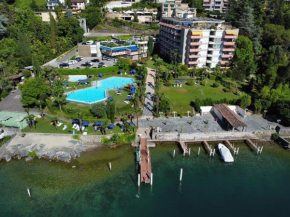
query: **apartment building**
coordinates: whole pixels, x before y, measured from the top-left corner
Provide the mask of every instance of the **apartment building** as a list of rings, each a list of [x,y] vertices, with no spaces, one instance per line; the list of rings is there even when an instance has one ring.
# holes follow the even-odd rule
[[[47,8],[53,10],[55,9],[55,6],[64,5],[65,5],[65,0],[47,0]]]
[[[196,17],[196,8],[189,8],[188,3],[181,3],[181,0],[167,0],[166,2],[162,3],[161,4],[162,17],[177,17],[182,18],[186,16]]]
[[[85,0],[71,0],[71,8],[74,10],[84,10],[85,8],[85,4],[86,4]]]
[[[203,0],[203,6],[206,12],[207,11],[218,11],[222,13],[226,11],[229,3],[229,0]]]
[[[159,37],[160,41],[160,55],[170,60],[179,62],[188,65],[189,68],[200,67],[208,67],[213,68],[219,65],[223,68],[228,68],[234,55],[236,44],[236,40],[238,37],[239,29],[232,28],[231,26],[226,24],[223,20],[219,20],[210,18],[193,18],[189,19],[169,18],[162,18],[160,25],[160,33]]]
[[[118,19],[126,21],[133,21],[134,19],[135,13],[138,19],[138,23],[145,24],[150,24],[156,20],[157,12],[145,11],[124,11],[120,12],[112,11],[107,13],[106,14],[106,18],[113,19],[117,18]]]

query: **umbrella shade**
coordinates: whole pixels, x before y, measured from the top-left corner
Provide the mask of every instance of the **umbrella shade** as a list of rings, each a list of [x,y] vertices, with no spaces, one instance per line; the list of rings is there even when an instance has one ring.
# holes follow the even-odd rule
[[[69,84],[68,80],[67,82],[66,80],[65,84]]]
[[[73,119],[72,122],[72,124],[79,124],[79,120],[77,119]]]
[[[95,74],[91,73],[88,75],[92,75],[91,76]]]
[[[186,81],[182,80],[180,82],[184,83]]]
[[[131,121],[130,126],[134,126],[136,125],[132,122]]]
[[[178,81],[177,79],[176,83],[180,83],[179,79]]]
[[[112,129],[116,126],[113,124],[109,124],[108,127],[108,129]]]
[[[99,73],[98,76],[98,77],[102,77],[103,75],[103,73]]]
[[[134,97],[130,95],[129,94],[128,99],[132,99]]]
[[[133,69],[129,72],[133,73],[136,73],[136,69]]]
[[[52,93],[50,94],[53,96],[56,94]]]
[[[119,69],[118,72],[122,72],[122,69]]]
[[[104,121],[97,121],[96,123],[95,121],[93,125],[95,126],[99,126],[105,123]]]
[[[89,126],[89,122],[85,121],[82,120],[82,124],[84,127],[88,127]]]
[[[108,97],[107,100],[112,101],[113,101],[113,97]]]

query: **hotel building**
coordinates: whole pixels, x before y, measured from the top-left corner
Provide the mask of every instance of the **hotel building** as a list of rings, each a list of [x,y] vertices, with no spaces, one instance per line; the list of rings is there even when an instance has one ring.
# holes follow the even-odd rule
[[[162,17],[175,17],[184,18],[184,16],[189,16],[196,17],[196,8],[189,8],[188,3],[181,3],[181,0],[167,0],[166,2],[162,3],[161,4]]]
[[[203,6],[206,12],[207,11],[218,11],[222,13],[226,11],[229,3],[229,0],[203,0]]]
[[[166,59],[179,62],[188,65],[189,68],[200,67],[208,67],[212,68],[219,64],[223,68],[228,68],[235,53],[236,41],[238,37],[239,29],[235,29],[228,25],[222,20],[218,20],[210,18],[193,18],[189,19],[167,18],[162,18],[160,25],[160,33],[159,37],[160,41],[160,55]]]

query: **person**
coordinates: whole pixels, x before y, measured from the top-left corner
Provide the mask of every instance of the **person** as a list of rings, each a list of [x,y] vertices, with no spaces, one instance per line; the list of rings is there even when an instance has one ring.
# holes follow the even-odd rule
[[[146,129],[145,132],[146,138],[148,133]]]

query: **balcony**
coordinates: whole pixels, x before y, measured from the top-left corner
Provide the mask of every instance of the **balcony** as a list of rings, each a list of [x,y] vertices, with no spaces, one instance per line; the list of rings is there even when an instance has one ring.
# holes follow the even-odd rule
[[[192,53],[196,52],[200,52],[202,50],[200,49],[190,49],[191,54]]]
[[[224,58],[233,58],[234,55],[232,54],[225,54],[220,57]]]
[[[223,60],[225,61],[220,61],[220,64],[223,65],[231,64],[231,61],[227,61]]]
[[[227,39],[237,39],[239,37],[236,35],[225,35],[224,38]]]
[[[200,58],[200,55],[189,55],[189,58]]]
[[[191,39],[200,39],[204,37],[201,35],[197,36],[191,36]]]
[[[194,65],[199,63],[199,61],[191,61],[187,63],[190,65]]]
[[[222,43],[226,46],[235,46],[235,42],[224,42]]]
[[[193,46],[198,46],[202,44],[201,42],[190,42],[190,45]]]
[[[234,52],[235,50],[235,48],[223,48],[222,50],[225,52]]]

